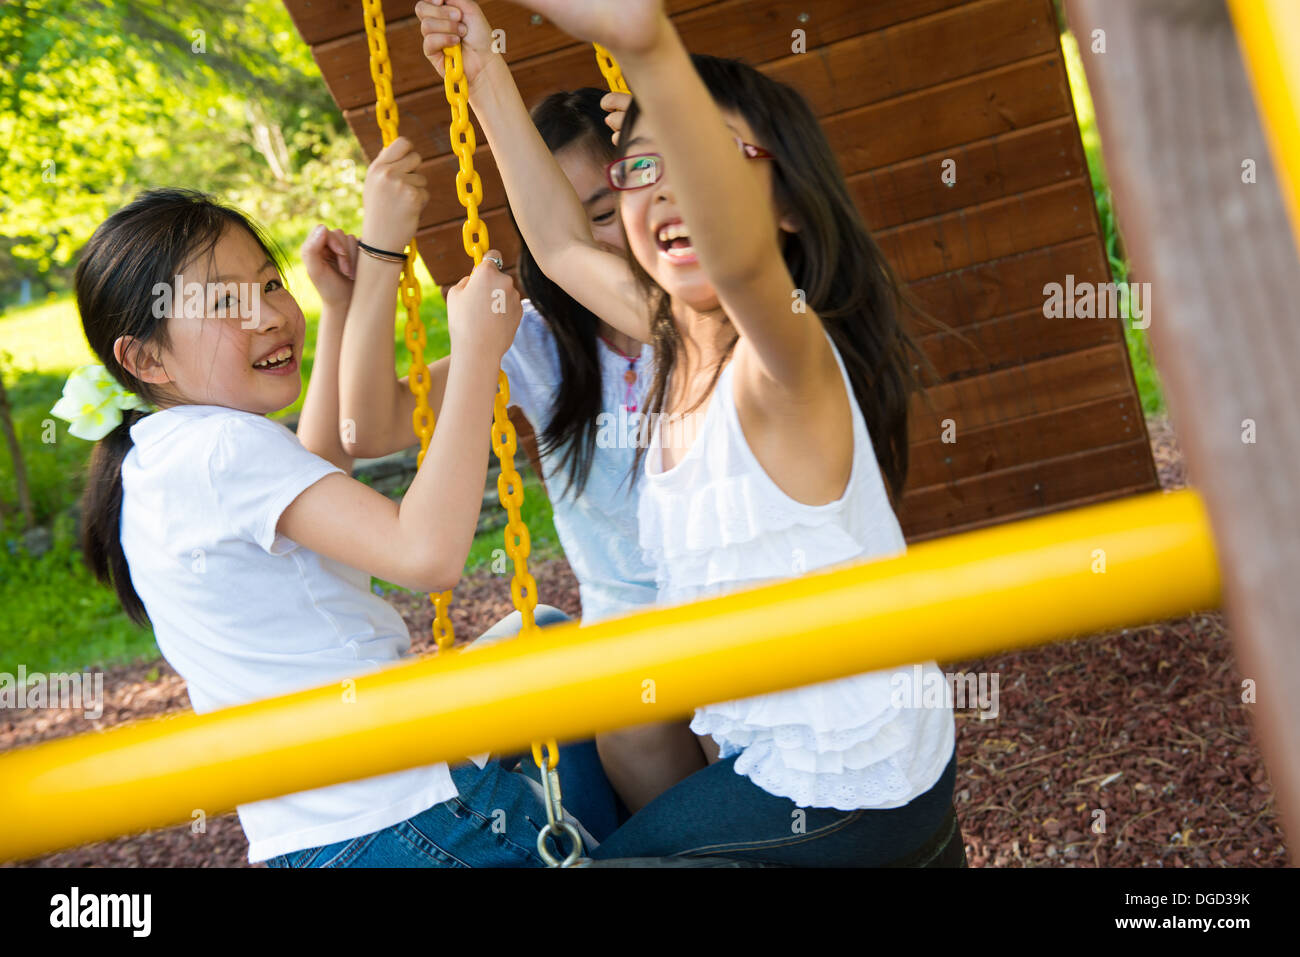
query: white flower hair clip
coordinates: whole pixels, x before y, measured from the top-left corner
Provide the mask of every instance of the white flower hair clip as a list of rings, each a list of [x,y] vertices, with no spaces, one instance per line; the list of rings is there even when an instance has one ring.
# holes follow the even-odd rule
[[[136,395],[125,390],[101,363],[79,367],[71,374],[64,386],[61,398],[51,410],[51,414],[70,422],[69,433],[79,438],[94,441],[100,440],[120,424],[123,410],[136,409],[156,411],[154,407]]]

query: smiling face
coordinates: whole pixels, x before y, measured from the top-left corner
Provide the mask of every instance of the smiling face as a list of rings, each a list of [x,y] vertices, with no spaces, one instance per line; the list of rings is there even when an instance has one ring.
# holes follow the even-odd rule
[[[573,186],[586,211],[593,236],[599,245],[609,251],[622,254],[627,247],[618,215],[618,194],[609,185],[605,176],[604,165],[595,158],[593,151],[581,142],[576,142],[557,151],[554,157],[566,177]]]
[[[671,185],[671,169],[663,169],[657,182],[647,187],[619,192],[619,208],[628,239],[628,246],[641,266],[674,301],[681,302],[700,313],[718,308],[716,292],[701,268],[690,239],[690,224],[685,222],[676,204]],[[752,128],[739,113],[724,109],[723,115],[729,130],[747,143],[764,147],[756,138]],[[764,192],[770,195],[774,187],[771,160],[747,160],[744,166],[749,174],[758,178]],[[648,132],[637,133],[635,129],[626,149],[627,156],[658,151],[655,142]],[[790,229],[788,222],[773,223],[773,228]]]
[[[295,402],[301,390],[301,360],[306,325],[302,310],[284,286],[277,268],[247,229],[230,224],[208,256],[195,257],[180,270],[180,279],[166,295],[171,302],[166,321],[170,347],[129,348],[128,337],[119,338],[114,349],[119,361],[143,381],[157,384],[163,396],[157,403],[161,409],[178,403],[216,405],[262,414],[278,411]]]

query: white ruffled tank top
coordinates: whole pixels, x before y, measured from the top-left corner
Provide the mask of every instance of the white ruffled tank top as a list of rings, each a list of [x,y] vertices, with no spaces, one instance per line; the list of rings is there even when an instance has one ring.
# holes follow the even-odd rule
[[[741,428],[733,395],[731,362],[719,376],[703,422],[689,451],[667,473],[662,470],[659,418],[651,434],[639,507],[640,543],[646,560],[656,569],[659,604],[678,604],[792,577],[801,572],[905,553],[906,543],[887,496],[873,446],[841,356],[830,341],[852,407],[854,452],[850,479],[841,499],[815,507],[794,501],[775,484],[752,453]],[[868,673],[786,691],[697,708],[690,729],[717,741],[722,759],[738,754],[735,769],[771,794],[791,799],[797,806],[845,809],[901,807],[936,785],[952,756],[956,740],[951,691],[945,691],[942,707],[933,706],[935,682],[947,684],[935,661]]]

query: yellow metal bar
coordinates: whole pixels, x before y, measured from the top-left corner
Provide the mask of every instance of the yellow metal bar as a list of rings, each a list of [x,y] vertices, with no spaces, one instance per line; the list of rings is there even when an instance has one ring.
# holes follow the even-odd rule
[[[1274,162],[1279,171],[1280,186],[1286,201],[1296,246],[1300,251],[1300,3],[1295,0],[1229,0],[1229,6]]]
[[[518,752],[540,735],[572,740],[603,730],[684,716],[700,705],[926,660],[950,662],[1219,607],[1220,585],[1208,518],[1194,491],[1151,494],[913,545],[904,556],[811,574],[768,587],[600,622],[584,629],[570,623],[480,650],[442,654],[358,677],[351,695],[338,684],[198,716],[188,712],[0,754],[0,859],[15,859],[158,826],[189,822],[197,809],[215,815],[242,803],[487,751]]]

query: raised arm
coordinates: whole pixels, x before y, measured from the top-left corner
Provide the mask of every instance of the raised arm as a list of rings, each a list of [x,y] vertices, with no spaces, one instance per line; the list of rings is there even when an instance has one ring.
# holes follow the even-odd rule
[[[342,335],[338,374],[338,405],[337,426],[345,450],[352,456],[377,457],[409,447],[418,442],[412,426],[416,399],[407,386],[408,377],[396,378],[392,330],[402,263],[382,261],[362,252],[357,258],[356,279]],[[398,137],[373,160],[366,174],[362,240],[375,248],[401,252],[409,240],[405,223],[398,228],[390,226],[394,204],[403,202],[403,188],[424,189],[425,177],[415,172],[421,160],[406,138]],[[448,378],[449,358],[443,358],[429,365],[431,383],[429,402],[435,417],[439,417]],[[400,210],[413,231],[419,207]],[[414,193],[406,198],[408,206],[419,199]]]
[[[343,447],[339,427],[338,365],[344,325],[352,293],[356,264],[356,238],[338,229],[328,231],[322,223],[310,234],[300,250],[309,276],[321,299],[321,314],[317,329],[315,360],[297,428],[297,436],[302,446],[347,471],[352,469],[353,454]]]
[[[835,361],[824,339],[819,318],[811,311],[795,312],[792,307],[795,285],[781,255],[772,194],[753,163],[743,158],[719,108],[706,89],[659,0],[519,0],[575,35],[601,43],[618,59],[642,113],[633,137],[647,137],[663,158],[673,198],[685,221],[698,259],[718,295],[719,301],[769,376],[776,383],[798,392],[815,387]]]
[[[412,426],[416,400],[408,385],[409,376],[395,376],[396,359],[392,331],[401,265],[382,262],[363,254],[358,260],[357,287],[345,327],[339,367],[339,405],[338,424],[346,451],[357,457],[378,457],[411,447],[419,442]],[[435,418],[439,420],[450,368],[450,355],[428,365],[430,380],[429,403]]]
[[[595,242],[581,201],[535,127],[503,58],[492,50],[491,28],[474,0],[421,0],[415,7],[424,37],[424,52],[441,77],[444,72],[443,47],[460,42],[470,103],[485,133],[522,236],[543,271],[563,289],[602,319],[640,341],[650,341],[648,308],[624,257],[607,251]]]

